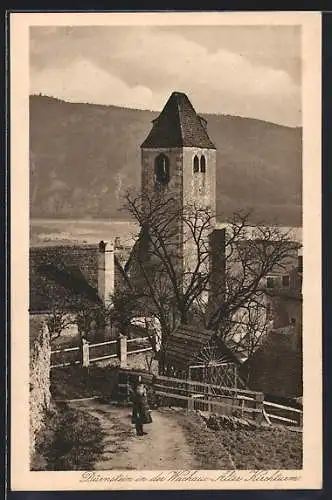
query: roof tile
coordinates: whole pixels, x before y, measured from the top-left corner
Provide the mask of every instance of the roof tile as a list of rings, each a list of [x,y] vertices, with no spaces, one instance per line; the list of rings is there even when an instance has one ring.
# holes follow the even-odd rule
[[[198,116],[187,96],[183,93],[179,92],[173,92],[167,102],[164,108],[157,119],[153,120],[153,126],[148,136],[141,146],[142,148],[169,147],[196,147],[208,149],[217,149],[210,139],[207,132],[207,122],[202,117]]]

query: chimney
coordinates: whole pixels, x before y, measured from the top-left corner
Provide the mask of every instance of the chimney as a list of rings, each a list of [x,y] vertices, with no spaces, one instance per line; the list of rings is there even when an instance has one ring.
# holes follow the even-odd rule
[[[99,243],[98,258],[98,294],[104,305],[107,306],[111,304],[111,297],[114,292],[115,271],[114,264],[114,244],[111,242],[106,242],[102,241]]]
[[[226,228],[216,228],[211,232],[209,240],[210,252],[210,263],[209,261],[210,271],[209,296],[209,307],[212,314],[214,312],[216,307],[220,307],[224,300],[225,296],[226,261],[226,257],[225,253],[226,249]]]

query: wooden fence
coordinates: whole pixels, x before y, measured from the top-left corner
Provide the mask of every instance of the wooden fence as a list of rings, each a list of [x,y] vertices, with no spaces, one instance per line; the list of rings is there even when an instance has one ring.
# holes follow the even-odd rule
[[[162,376],[154,376],[141,372],[129,370],[120,370],[119,377],[119,389],[125,397],[129,398],[130,390],[130,382],[133,377],[140,375],[144,383],[148,385],[161,406],[176,406],[185,408],[189,410],[198,410],[208,413],[215,413],[243,418],[247,417],[258,422],[265,421],[271,424],[281,424],[302,427],[302,410],[270,402],[264,400],[264,394],[261,392],[215,385],[182,379]]]
[[[267,420],[271,423],[282,423],[286,425],[297,426],[303,427],[303,411],[299,408],[291,407],[267,401],[264,401],[264,409],[266,416]]]
[[[93,344],[83,341],[81,345],[62,349],[58,349],[51,351],[51,369],[61,367],[75,365],[88,366],[93,363],[109,360],[113,358],[118,358],[121,366],[126,366],[127,356],[140,353],[147,352],[152,350],[149,339],[149,337],[134,338],[129,340],[124,336],[117,339]]]
[[[302,427],[303,423],[303,411],[298,408],[287,406],[264,400],[264,394],[260,392],[210,384],[189,380],[163,376],[154,376],[145,372],[121,369],[119,373],[118,387],[128,400],[130,392],[130,382],[132,377],[141,376],[144,383],[148,385],[158,399],[160,405],[169,406],[177,406],[193,410],[199,410],[203,412],[216,413],[241,417],[248,417],[257,421],[267,421],[268,423]],[[148,337],[128,339],[124,336],[118,339],[94,344],[82,343],[82,345],[63,349],[58,349],[51,352],[51,368],[79,365],[87,367],[92,363],[118,358],[120,367],[125,367],[127,363],[127,356],[147,352],[152,350]]]

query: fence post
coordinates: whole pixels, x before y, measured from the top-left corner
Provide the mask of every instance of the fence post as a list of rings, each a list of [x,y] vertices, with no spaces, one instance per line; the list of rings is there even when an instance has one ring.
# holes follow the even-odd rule
[[[303,413],[302,411],[299,415],[299,426],[302,427],[303,427]]]
[[[81,344],[81,349],[82,363],[82,367],[84,368],[88,368],[89,366],[89,345],[87,341],[84,337],[82,337]]]
[[[260,411],[254,413],[254,420],[255,420],[259,423],[263,420],[264,400],[264,394],[262,393],[257,393],[255,396],[255,409]]]
[[[119,341],[119,351],[120,363],[120,367],[123,368],[127,367],[127,337],[123,335],[120,335],[119,338],[118,343]]]

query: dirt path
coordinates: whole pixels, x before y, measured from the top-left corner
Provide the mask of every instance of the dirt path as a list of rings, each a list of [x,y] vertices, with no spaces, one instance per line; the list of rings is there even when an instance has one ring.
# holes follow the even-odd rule
[[[197,468],[197,464],[189,446],[186,441],[183,430],[169,411],[157,410],[152,412],[153,424],[144,426],[144,430],[149,434],[139,437],[135,436],[131,425],[131,409],[102,404],[95,400],[71,403],[72,407],[88,410],[90,414],[98,418],[105,434],[104,443],[104,450],[100,460],[94,465],[93,470],[167,470],[172,469],[191,470]]]

